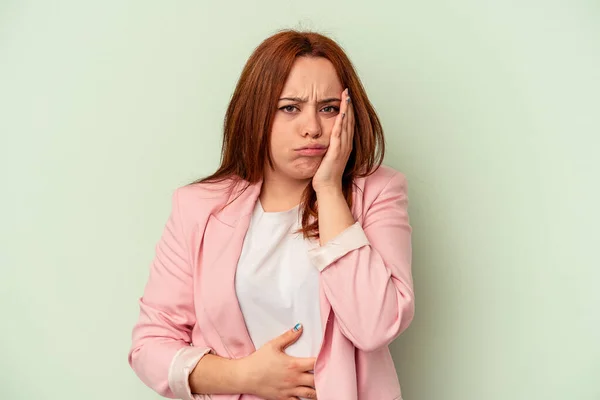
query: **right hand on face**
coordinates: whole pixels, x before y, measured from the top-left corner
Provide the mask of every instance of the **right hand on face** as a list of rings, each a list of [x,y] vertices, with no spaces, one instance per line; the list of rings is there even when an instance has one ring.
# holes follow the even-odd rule
[[[248,378],[250,393],[266,400],[297,400],[298,397],[312,399],[316,399],[316,392],[314,388],[314,374],[310,372],[314,369],[316,358],[298,358],[287,355],[284,351],[287,347],[296,342],[302,334],[302,327],[298,331],[290,330],[270,341],[250,355],[240,360],[243,366],[244,373]]]

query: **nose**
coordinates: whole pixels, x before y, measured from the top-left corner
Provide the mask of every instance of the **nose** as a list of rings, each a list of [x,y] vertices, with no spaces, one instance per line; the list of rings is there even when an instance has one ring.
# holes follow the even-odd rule
[[[303,130],[303,136],[305,137],[309,136],[312,138],[316,138],[321,137],[322,131],[320,122],[316,114],[311,112],[306,114],[308,114],[306,118]]]

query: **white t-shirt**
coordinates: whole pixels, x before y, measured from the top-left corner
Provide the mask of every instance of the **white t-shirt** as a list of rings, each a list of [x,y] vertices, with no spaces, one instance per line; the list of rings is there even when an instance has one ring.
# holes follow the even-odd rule
[[[319,270],[311,262],[308,255],[308,250],[319,246],[317,240],[305,240],[301,233],[294,233],[301,225],[299,206],[284,212],[265,212],[259,200],[256,204],[244,242],[237,268],[235,280],[235,287],[239,303],[251,338],[256,349],[295,326],[300,321],[303,325],[303,332],[298,341],[285,350],[288,355],[296,357],[316,357],[321,346],[322,334],[319,301]]]

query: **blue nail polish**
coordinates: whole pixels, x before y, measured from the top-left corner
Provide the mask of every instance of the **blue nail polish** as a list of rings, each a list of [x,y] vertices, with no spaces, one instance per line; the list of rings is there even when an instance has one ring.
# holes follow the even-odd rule
[[[295,331],[299,331],[301,329],[302,325],[301,323],[297,323],[294,327],[293,330]]]

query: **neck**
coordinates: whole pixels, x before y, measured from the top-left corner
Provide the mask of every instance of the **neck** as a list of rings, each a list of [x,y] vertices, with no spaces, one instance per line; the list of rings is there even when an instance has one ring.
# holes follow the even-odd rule
[[[288,210],[300,203],[303,193],[310,181],[311,180],[297,180],[281,177],[271,173],[265,173],[260,195],[260,200],[264,210],[267,212],[276,212]]]

